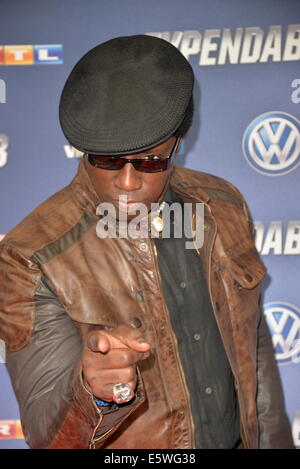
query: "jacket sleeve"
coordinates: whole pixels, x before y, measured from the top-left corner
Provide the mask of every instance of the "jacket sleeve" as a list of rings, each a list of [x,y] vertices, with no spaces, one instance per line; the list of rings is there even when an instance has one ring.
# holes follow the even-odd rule
[[[136,398],[128,404],[123,404],[112,410],[100,409],[96,404],[90,392],[85,388],[82,377],[81,357],[82,353],[82,340],[74,323],[68,315],[52,289],[49,281],[45,276],[37,273],[37,269],[19,253],[13,256],[14,250],[0,244],[0,280],[2,292],[0,296],[0,337],[6,344],[6,364],[19,405],[22,426],[26,442],[32,448],[94,448],[96,441],[98,448],[144,400],[141,377],[139,374]],[[22,320],[27,328],[21,345],[14,336],[22,333]],[[30,321],[24,313],[26,311],[32,315],[32,329],[29,334]]]
[[[284,397],[280,378],[274,354],[274,351],[271,336],[263,312],[261,312],[260,322],[258,328],[257,368],[257,378],[258,382],[257,399],[257,406],[259,429],[259,449],[292,449],[294,446],[289,421],[285,411]]]

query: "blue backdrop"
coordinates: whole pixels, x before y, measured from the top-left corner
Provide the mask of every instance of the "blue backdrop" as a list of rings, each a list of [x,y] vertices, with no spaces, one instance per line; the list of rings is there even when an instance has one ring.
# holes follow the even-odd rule
[[[82,55],[97,44],[116,36],[136,34],[154,34],[169,40],[185,54],[193,67],[197,80],[195,92],[196,116],[177,164],[222,176],[236,185],[245,196],[255,221],[257,246],[269,271],[263,286],[264,309],[272,335],[284,389],[287,409],[293,428],[295,445],[300,446],[300,309],[299,286],[300,222],[299,199],[300,151],[299,120],[300,98],[300,5],[298,0],[253,0],[249,2],[238,0],[91,0],[52,0],[46,3],[35,0],[0,0],[0,234],[5,234],[37,205],[69,182],[75,174],[81,154],[68,146],[60,129],[58,119],[58,102],[63,85],[71,69]],[[0,448],[26,448],[20,429],[18,408],[4,364],[0,362]],[[0,343],[0,361],[5,362],[5,346]]]

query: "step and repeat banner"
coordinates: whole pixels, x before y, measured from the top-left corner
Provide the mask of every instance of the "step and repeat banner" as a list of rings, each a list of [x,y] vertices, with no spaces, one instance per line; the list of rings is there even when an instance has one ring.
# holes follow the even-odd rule
[[[163,38],[179,48],[192,65],[196,76],[195,95],[196,110],[193,124],[178,158],[179,165],[215,174],[232,182],[245,196],[255,222],[257,247],[268,270],[263,286],[264,312],[273,338],[274,348],[284,390],[287,411],[292,425],[295,446],[300,447],[300,297],[299,293],[300,267],[300,121],[300,0],[150,0],[55,0],[41,2],[37,0],[0,0],[0,235],[4,235],[41,202],[70,182],[76,172],[82,154],[67,144],[60,129],[58,119],[58,102],[63,85],[73,66],[83,54],[96,45],[113,37],[136,34],[149,34]],[[0,448],[26,448],[19,419],[18,407],[5,366],[5,346],[0,341]]]

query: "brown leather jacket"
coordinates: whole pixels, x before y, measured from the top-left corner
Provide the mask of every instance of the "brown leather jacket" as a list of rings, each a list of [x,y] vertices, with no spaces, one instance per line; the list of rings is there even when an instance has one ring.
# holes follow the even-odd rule
[[[194,448],[194,427],[189,394],[168,312],[162,294],[161,281],[153,239],[99,239],[96,234],[96,206],[100,202],[81,160],[77,174],[70,184],[41,204],[4,237],[0,245],[0,336],[7,345],[7,366],[19,404],[23,429],[27,443],[34,448]],[[205,230],[204,245],[199,251],[208,285],[215,316],[235,380],[240,410],[243,448],[292,448],[292,441],[270,337],[259,306],[259,284],[266,272],[257,252],[252,237],[252,223],[243,197],[234,186],[220,178],[204,173],[175,167],[169,184],[187,202],[203,202],[205,206]],[[81,364],[82,338],[91,327],[115,326],[128,323],[139,329],[153,347],[153,354],[138,365],[138,387],[135,401],[115,411],[105,412],[98,408],[83,382]]]

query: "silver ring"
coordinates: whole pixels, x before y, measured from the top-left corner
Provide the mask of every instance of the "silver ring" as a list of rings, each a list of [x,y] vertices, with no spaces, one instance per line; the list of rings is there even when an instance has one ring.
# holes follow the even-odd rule
[[[132,399],[133,395],[131,388],[128,383],[119,383],[114,385],[113,390],[114,401],[118,404],[122,403],[127,402]]]

